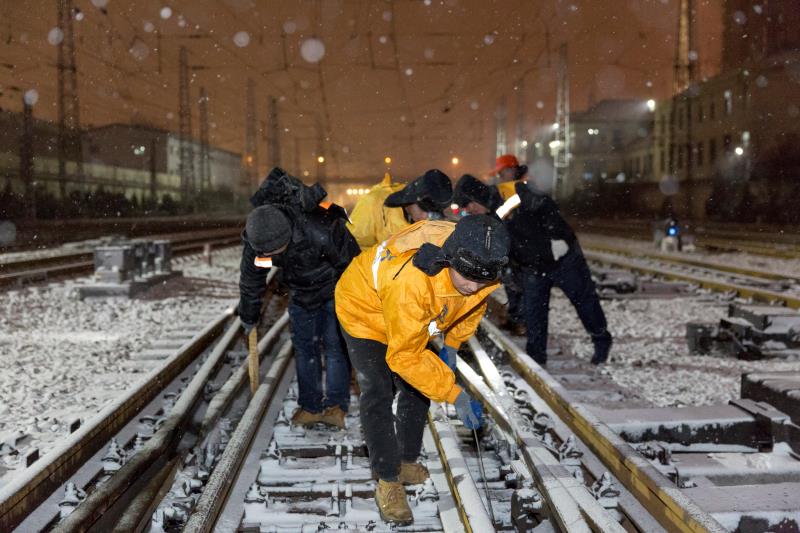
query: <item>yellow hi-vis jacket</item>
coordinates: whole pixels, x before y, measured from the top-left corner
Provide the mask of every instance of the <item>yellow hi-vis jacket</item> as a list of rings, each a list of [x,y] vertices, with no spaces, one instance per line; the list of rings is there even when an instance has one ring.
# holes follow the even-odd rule
[[[349,218],[351,222],[347,224],[347,228],[355,238],[362,250],[381,243],[391,235],[405,228],[409,225],[404,216],[403,208],[389,208],[383,205],[385,200],[392,193],[402,189],[404,185],[400,183],[392,183],[390,174],[386,173],[381,183],[372,187],[370,191],[358,200]]]
[[[520,180],[516,180],[503,182],[497,184],[496,186],[504,202],[511,197],[517,193],[515,187],[518,182],[524,181],[524,179]]]
[[[432,337],[444,333],[446,345],[457,348],[473,335],[487,308],[487,296],[499,286],[496,282],[486,286],[471,296],[463,296],[453,287],[448,268],[431,277],[412,264],[411,259],[423,242],[441,245],[454,229],[454,223],[444,221],[421,221],[410,226],[381,244],[364,251],[352,261],[339,280],[335,294],[336,312],[341,325],[350,336],[378,341],[387,345],[386,360],[388,367],[408,383],[433,401],[454,403],[461,390],[455,383],[455,375],[440,358],[426,347]]]

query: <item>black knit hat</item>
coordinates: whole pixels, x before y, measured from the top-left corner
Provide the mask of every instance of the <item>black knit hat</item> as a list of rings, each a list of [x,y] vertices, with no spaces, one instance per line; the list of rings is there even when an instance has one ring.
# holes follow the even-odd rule
[[[461,207],[464,207],[471,202],[475,202],[485,207],[493,212],[502,204],[502,199],[496,188],[488,186],[477,178],[468,174],[464,174],[458,181],[454,190],[453,201]]]
[[[389,207],[400,207],[411,204],[416,203],[425,211],[432,212],[441,212],[450,205],[453,193],[452,184],[449,177],[438,169],[430,169],[422,176],[417,178],[401,190],[389,195],[383,204]]]
[[[469,279],[485,282],[495,280],[499,275],[501,267],[507,264],[510,245],[510,238],[502,222],[495,217],[484,215],[469,215],[459,220],[453,232],[442,245],[442,250],[450,266],[463,276]]]
[[[290,240],[292,228],[289,218],[279,209],[272,205],[264,205],[253,210],[246,219],[245,238],[257,254],[268,254],[288,244]]]

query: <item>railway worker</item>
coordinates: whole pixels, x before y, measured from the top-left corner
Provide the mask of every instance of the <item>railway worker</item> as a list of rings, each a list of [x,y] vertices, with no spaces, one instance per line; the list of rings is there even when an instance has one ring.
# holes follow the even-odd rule
[[[612,340],[590,271],[574,232],[560,214],[557,204],[530,181],[516,183],[515,188],[519,201],[504,220],[511,238],[511,260],[520,265],[523,279],[523,307],[527,330],[526,352],[539,364],[545,365],[547,360],[548,317],[551,287],[555,286],[561,289],[574,307],[584,327],[591,337],[594,347],[591,363],[597,365],[606,361],[612,344]],[[506,204],[513,205],[515,199],[510,199]]]
[[[319,422],[342,429],[349,402],[350,368],[335,312],[333,299],[336,282],[360,249],[345,225],[347,218],[343,209],[333,204],[324,207],[318,204],[326,192],[320,187],[307,187],[295,178],[284,174],[275,177],[271,174],[251,201],[256,207],[248,216],[243,236],[243,249],[240,270],[240,292],[239,315],[246,334],[258,324],[267,274],[271,265],[279,267],[279,279],[289,290],[289,312],[298,383],[298,408],[291,419],[293,424],[309,427]],[[326,379],[323,393],[321,344],[325,349]]]
[[[384,203],[385,207],[402,207],[406,220],[410,224],[424,220],[436,220],[444,218],[444,210],[450,206],[453,192],[451,180],[446,174],[436,168],[427,171],[424,175],[417,178],[402,189],[391,194],[387,197]]]
[[[488,295],[499,286],[496,281],[500,269],[507,261],[510,240],[501,220],[484,215],[465,216],[456,224],[446,221],[421,221],[394,235],[380,245],[366,250],[352,262],[337,284],[335,297],[337,312],[361,390],[360,401],[361,419],[373,472],[378,480],[375,496],[380,515],[385,521],[405,524],[414,520],[402,485],[422,483],[428,476],[427,468],[417,462],[430,400],[454,404],[459,417],[469,429],[480,427],[481,406],[455,383],[456,353],[461,344],[473,335],[486,309]],[[443,337],[443,348],[438,356],[428,342],[438,334]],[[395,389],[398,395],[396,416],[392,411]]]
[[[508,305],[508,319],[500,326],[516,336],[522,336],[526,334],[523,292],[523,275],[518,265],[514,264],[513,260],[504,270],[501,277],[507,297]],[[528,167],[520,164],[516,156],[512,154],[504,154],[497,157],[494,170],[499,182],[495,185],[503,201],[506,201],[516,193],[515,188],[516,184],[526,180]]]
[[[475,177],[469,174],[465,174],[459,180],[454,189],[453,202],[463,209],[470,215],[481,214],[492,215],[495,211],[503,202],[498,190],[494,187],[487,185]]]
[[[385,207],[384,202],[388,196],[403,189],[403,185],[399,183],[393,183],[388,171],[380,183],[372,187],[368,193],[360,197],[350,215],[350,221],[346,224],[349,230],[355,238],[359,245],[363,249],[373,246],[382,242],[391,235],[403,229],[408,226],[403,209],[399,207]]]

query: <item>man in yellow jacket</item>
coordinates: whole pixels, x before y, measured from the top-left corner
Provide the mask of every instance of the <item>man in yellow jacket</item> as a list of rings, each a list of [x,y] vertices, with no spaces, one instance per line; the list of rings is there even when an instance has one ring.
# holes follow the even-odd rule
[[[473,334],[486,310],[488,295],[497,288],[499,271],[507,263],[510,244],[508,234],[500,220],[486,215],[473,215],[462,218],[457,224],[444,221],[422,221],[412,225],[381,244],[365,251],[352,262],[338,282],[335,294],[336,309],[361,390],[360,403],[361,417],[372,468],[378,479],[375,498],[381,516],[386,521],[404,524],[414,521],[402,485],[421,483],[429,476],[425,467],[417,463],[430,400],[455,404],[460,419],[471,429],[480,426],[480,407],[457,385],[454,372],[457,349]],[[438,355],[428,347],[431,338],[442,334],[445,347]],[[398,392],[397,415],[391,413],[395,387]]]
[[[379,244],[391,235],[409,226],[402,207],[386,207],[384,202],[388,196],[403,189],[404,185],[400,183],[392,183],[391,176],[386,172],[382,181],[371,188],[369,192],[358,200],[350,215],[350,222],[346,225],[362,249]]]

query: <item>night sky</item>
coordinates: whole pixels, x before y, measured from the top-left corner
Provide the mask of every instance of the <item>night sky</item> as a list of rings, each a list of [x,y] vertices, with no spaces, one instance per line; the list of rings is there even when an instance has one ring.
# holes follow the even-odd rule
[[[216,1],[78,0],[75,27],[82,125],[96,126],[114,122],[144,123],[171,130],[178,130],[178,48],[189,48],[194,106],[201,86],[208,89],[212,144],[237,152],[244,151],[245,86],[248,76],[255,81],[259,132],[258,161],[262,171],[267,169],[267,103],[270,96],[279,98],[283,166],[300,175],[304,169],[315,175],[318,132],[323,131],[327,177],[377,178],[385,169],[384,156],[392,156],[391,172],[401,178],[413,177],[436,165],[455,177],[464,172],[482,173],[488,169],[494,149],[494,113],[499,100],[506,100],[508,140],[514,141],[520,90],[527,134],[553,122],[559,44],[568,43],[572,110],[584,110],[592,98],[662,98],[670,94],[677,22],[677,0],[504,0],[325,0],[281,1],[222,0]],[[55,121],[57,114],[57,47],[47,41],[58,42],[56,0],[32,0],[23,2],[4,2],[0,10],[0,107],[19,111],[23,93],[34,88],[38,96],[34,116]],[[696,32],[701,76],[713,75],[719,67],[722,0],[698,1]],[[194,135],[200,134],[196,104],[192,119]],[[320,51],[315,38],[325,46],[322,60],[313,63]],[[450,161],[454,155],[461,160],[456,168]]]

